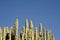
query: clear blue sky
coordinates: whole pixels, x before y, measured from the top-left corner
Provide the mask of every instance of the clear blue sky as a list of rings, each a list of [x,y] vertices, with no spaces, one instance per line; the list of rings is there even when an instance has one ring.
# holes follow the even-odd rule
[[[55,40],[60,40],[60,1],[56,0],[52,0],[48,1],[50,0],[46,0],[38,1],[39,0],[35,1],[30,1],[32,0],[28,1],[30,0],[20,1],[14,1],[16,0],[12,1],[11,0],[9,1],[10,0],[6,1],[8,0],[2,1],[0,0],[0,25],[3,29],[4,26],[8,26],[9,27],[14,25],[12,24],[14,24],[17,17],[18,17],[19,21],[19,33],[21,30],[23,25],[24,27],[25,23],[25,20],[28,19],[29,21],[32,20],[34,25],[34,27],[38,27],[39,23],[41,22],[43,24],[43,28],[46,27],[47,29],[51,29],[52,30],[55,37]]]

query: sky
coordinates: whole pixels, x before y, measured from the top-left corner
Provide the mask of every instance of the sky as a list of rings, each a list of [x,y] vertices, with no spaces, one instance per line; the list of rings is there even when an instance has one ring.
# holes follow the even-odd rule
[[[60,35],[59,37],[60,31],[60,1],[58,0],[3,0],[5,1],[0,0],[0,27],[2,27],[2,29],[6,26],[10,28],[12,26],[13,26],[16,20],[17,17],[19,20],[19,34],[21,32],[22,26],[25,26],[25,21],[27,18],[29,23],[31,19],[32,20],[34,27],[39,27],[39,24],[42,23],[43,27],[44,28],[48,28],[46,29],[52,30],[53,33],[55,37],[55,40],[60,40]]]

